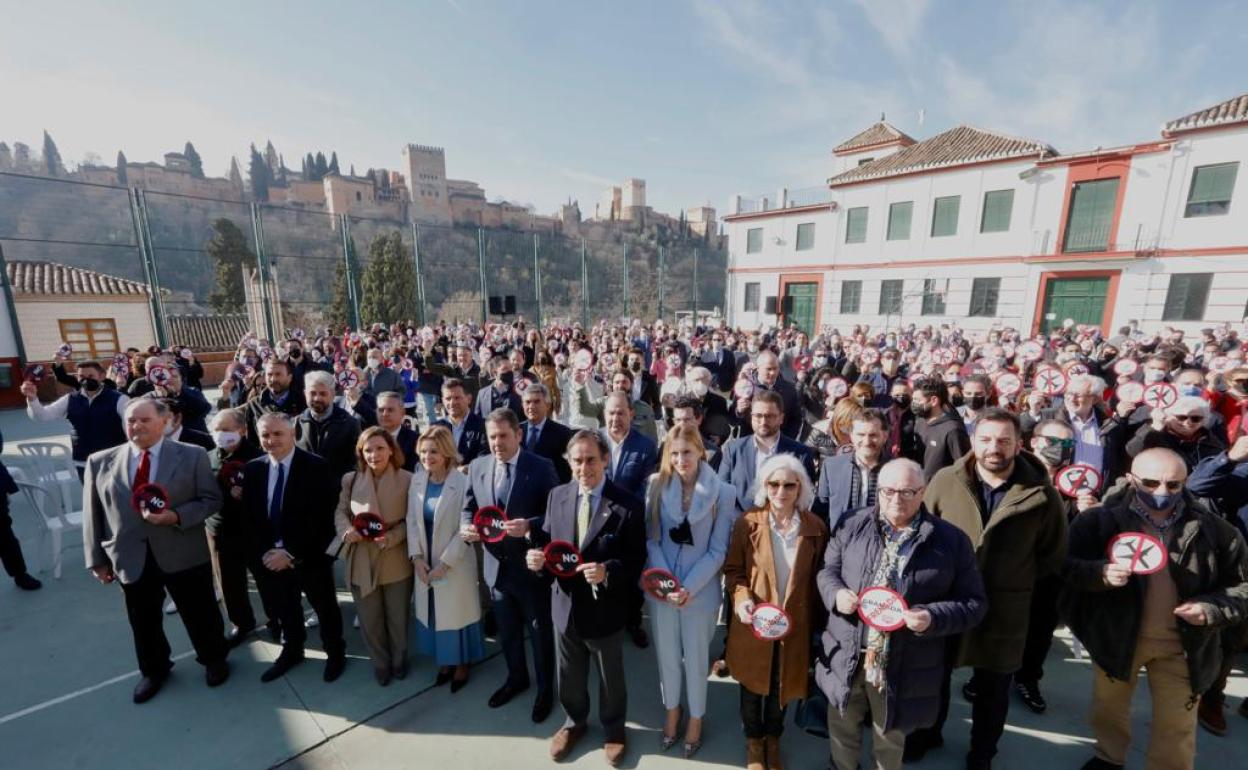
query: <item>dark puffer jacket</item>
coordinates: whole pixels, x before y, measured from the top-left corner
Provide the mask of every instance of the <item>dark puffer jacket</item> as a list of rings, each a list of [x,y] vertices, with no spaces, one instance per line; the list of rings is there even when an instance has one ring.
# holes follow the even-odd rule
[[[1092,660],[1113,679],[1124,680],[1129,678],[1142,619],[1147,577],[1134,574],[1125,586],[1114,588],[1105,584],[1102,574],[1110,541],[1119,533],[1140,531],[1142,522],[1129,506],[1133,495],[1130,485],[1122,484],[1110,491],[1101,505],[1083,512],[1071,523],[1069,549],[1064,571],[1066,585],[1059,599],[1060,615],[1088,651]],[[1202,604],[1209,622],[1204,627],[1177,621],[1194,697],[1206,691],[1217,678],[1223,661],[1220,630],[1248,618],[1248,559],[1244,539],[1233,526],[1206,508],[1189,492],[1183,491],[1182,510],[1169,543],[1169,572],[1175,583],[1180,603],[1190,601]]]
[[[926,608],[933,618],[930,628],[920,635],[903,628],[891,633],[885,679],[886,729],[911,730],[932,725],[938,716],[945,666],[946,636],[964,632],[979,623],[987,612],[986,598],[971,542],[960,530],[920,509],[917,539],[904,566],[898,590],[911,608]],[[876,521],[876,509],[867,509],[848,519],[829,543],[817,582],[822,599],[830,614],[816,658],[816,680],[832,706],[844,714],[851,684],[858,671],[869,629],[856,612],[846,616],[836,611],[835,596],[842,588],[858,593],[869,586],[884,545]]]

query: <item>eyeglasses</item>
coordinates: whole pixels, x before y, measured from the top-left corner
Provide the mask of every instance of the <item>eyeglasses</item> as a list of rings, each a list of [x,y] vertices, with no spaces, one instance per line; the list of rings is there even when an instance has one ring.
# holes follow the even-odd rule
[[[882,497],[898,497],[903,500],[912,500],[924,490],[913,488],[902,488],[880,487],[877,493]]]
[[[768,481],[766,485],[769,490],[774,491],[782,489],[789,491],[796,489],[800,484],[797,482]]]
[[[1137,478],[1139,484],[1146,489],[1151,490],[1157,489],[1164,484],[1166,491],[1175,492],[1183,488],[1185,482],[1181,480],[1171,480],[1163,481],[1155,479],[1141,478]]]
[[[1179,422],[1195,424],[1200,424],[1204,419],[1204,415],[1195,414],[1190,415],[1172,415],[1173,419]]]

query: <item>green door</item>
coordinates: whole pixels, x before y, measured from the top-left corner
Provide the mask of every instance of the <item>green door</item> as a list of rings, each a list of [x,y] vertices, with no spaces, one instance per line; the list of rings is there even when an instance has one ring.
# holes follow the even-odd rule
[[[1040,320],[1040,330],[1046,333],[1052,328],[1061,326],[1065,319],[1071,318],[1078,324],[1101,326],[1109,283],[1109,277],[1096,277],[1084,278],[1072,277],[1050,279],[1046,285],[1042,316]]]
[[[813,281],[803,283],[788,283],[785,287],[785,298],[791,298],[791,309],[784,317],[784,324],[796,323],[799,328],[812,338],[815,334],[816,308],[818,300],[818,285]]]

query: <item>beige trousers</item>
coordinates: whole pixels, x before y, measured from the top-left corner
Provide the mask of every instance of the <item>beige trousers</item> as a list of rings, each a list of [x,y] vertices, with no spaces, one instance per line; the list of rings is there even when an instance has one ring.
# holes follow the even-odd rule
[[[831,757],[836,770],[857,770],[860,765],[862,742],[862,724],[869,707],[872,716],[873,730],[872,741],[876,770],[897,770],[901,768],[906,735],[898,729],[883,731],[886,715],[886,706],[884,694],[876,688],[865,683],[865,669],[861,664],[852,684],[844,716],[833,706],[829,705],[827,717]]]
[[[408,631],[411,623],[412,607],[413,579],[409,578],[380,586],[366,596],[361,596],[358,586],[351,586],[361,631],[375,668],[384,671],[392,671],[405,665],[408,651]]]
[[[1147,770],[1190,770],[1194,767],[1195,736],[1197,714],[1191,690],[1186,662],[1179,642],[1161,642],[1140,638],[1137,644],[1131,677],[1128,681],[1113,680],[1100,668],[1094,666],[1094,682],[1090,721],[1096,741],[1095,752],[1099,758],[1120,766],[1125,764],[1131,737],[1130,711],[1132,698],[1141,666],[1146,670],[1152,705],[1151,732],[1148,745],[1146,763]]]

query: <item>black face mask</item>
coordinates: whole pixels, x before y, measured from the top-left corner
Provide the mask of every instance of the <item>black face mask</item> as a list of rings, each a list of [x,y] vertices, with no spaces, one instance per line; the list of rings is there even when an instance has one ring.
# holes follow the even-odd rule
[[[928,406],[925,402],[919,402],[918,401],[910,403],[910,409],[915,416],[921,418],[927,418],[930,414],[930,410]]]
[[[292,348],[289,352],[289,357],[293,359],[297,359],[301,357],[302,353],[300,349],[296,348]]]
[[[1035,451],[1050,467],[1057,468],[1065,467],[1073,462],[1076,447],[1049,442],[1045,440],[1043,445]]]
[[[964,402],[966,406],[972,410],[977,411],[983,409],[986,403],[986,397],[981,395],[965,396]]]
[[[956,407],[964,405],[965,401],[964,397],[960,394],[953,394],[950,398],[951,404]]]
[[[635,372],[640,372],[643,367],[643,362],[639,361],[635,361],[630,364],[630,369]]]
[[[101,386],[101,382],[98,380],[90,378],[85,378],[81,380],[81,384],[84,390],[88,392],[94,392],[99,390]]]
[[[910,395],[900,395],[898,396],[893,396],[892,401],[897,407],[904,410],[910,408],[912,400]]]
[[[500,374],[499,379],[501,383],[507,386],[511,386],[514,381],[514,372],[508,372]]]

